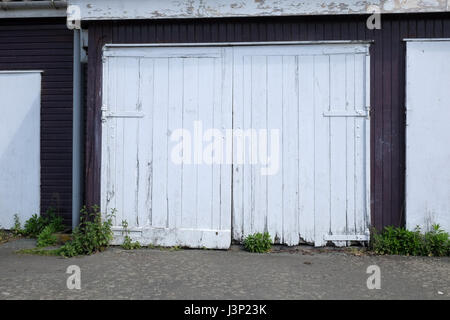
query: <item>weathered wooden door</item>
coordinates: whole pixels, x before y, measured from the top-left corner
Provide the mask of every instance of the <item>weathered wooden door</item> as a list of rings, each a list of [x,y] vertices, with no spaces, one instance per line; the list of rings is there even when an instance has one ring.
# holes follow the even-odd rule
[[[197,247],[228,248],[232,237],[240,242],[248,234],[268,231],[276,242],[293,245],[306,241],[322,247],[328,240],[343,246],[351,240],[367,240],[369,219],[369,149],[368,44],[320,44],[314,45],[272,44],[259,46],[249,45],[198,47],[107,47],[104,56],[103,156],[102,161],[102,210],[118,209],[115,222],[116,244],[121,242],[121,221],[127,221],[133,238],[143,243]],[[214,159],[207,162],[208,145],[216,145],[219,140],[220,151],[214,151]],[[174,143],[181,135],[179,129],[186,133],[181,148]],[[182,149],[184,161],[172,158]]]
[[[368,44],[325,44],[321,45],[279,45],[234,47],[234,87],[233,91],[234,111],[233,128],[245,130],[267,130],[268,142],[254,153],[269,157],[233,166],[233,239],[240,240],[251,233],[268,231],[276,242],[293,245],[306,241],[321,246],[332,240],[336,245],[345,245],[349,240],[368,240],[369,206],[369,63]],[[262,174],[261,168],[272,167],[271,172]],[[262,137],[248,134],[250,141]],[[276,148],[277,139],[271,139],[278,134],[279,143]]]
[[[232,128],[231,59],[230,48],[210,47],[130,47],[124,48],[111,46],[104,51],[103,97],[102,184],[102,212],[117,210],[114,226],[116,234],[114,243],[122,243],[122,221],[127,221],[131,237],[143,244],[217,248],[229,248],[231,240],[231,164],[204,164],[201,146],[195,144],[200,128]],[[179,141],[185,142],[181,151],[184,161],[179,161],[180,155],[175,153]],[[187,134],[180,141],[180,131]]]

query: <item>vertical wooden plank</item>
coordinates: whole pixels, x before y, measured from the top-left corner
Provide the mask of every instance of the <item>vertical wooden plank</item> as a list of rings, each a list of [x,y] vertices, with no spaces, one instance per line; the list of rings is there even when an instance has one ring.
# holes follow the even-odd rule
[[[388,45],[383,46],[383,64],[382,71],[383,75],[382,88],[383,99],[382,112],[382,132],[381,143],[383,162],[383,173],[382,177],[383,197],[382,201],[383,205],[383,220],[386,225],[392,225],[392,156],[393,152],[392,147],[392,66],[391,56],[392,48],[391,44],[392,40],[391,21],[383,23],[383,27],[385,31],[383,34],[383,42]]]
[[[252,59],[252,85],[252,90],[251,94],[252,104],[252,127],[258,134],[262,128],[262,130],[266,130],[267,90],[267,56],[254,56]],[[258,136],[256,140],[251,143],[258,143],[257,163],[251,166],[253,179],[252,182],[252,191],[253,195],[252,200],[254,228],[257,232],[261,232],[265,231],[265,224],[267,216],[266,196],[267,192],[267,176],[261,174],[262,165],[262,161],[266,161],[266,156],[261,152],[261,148],[267,150],[267,142],[264,147],[260,143],[261,136]]]
[[[330,156],[329,160],[330,176],[330,200],[331,204],[330,213],[330,232],[335,235],[347,234],[347,195],[346,191],[347,187],[347,138],[346,117],[330,117]],[[337,112],[346,110],[346,77],[345,79],[346,64],[345,55],[330,55],[330,112]],[[336,242],[337,245],[345,245],[345,242]]]
[[[324,40],[325,38],[325,29],[324,25],[321,21],[317,21],[319,22],[315,23],[315,39],[318,40]]]
[[[355,192],[355,141],[356,137],[355,132],[355,124],[357,120],[353,117],[348,117],[345,119],[346,123],[346,191],[346,215],[347,221],[346,226],[347,230],[347,234],[356,234],[356,227]],[[356,112],[355,103],[355,86],[362,86],[361,82],[355,82],[355,56],[353,55],[346,55],[346,67],[345,74],[346,80],[345,82],[346,86],[345,90],[346,94],[346,112]]]
[[[404,129],[406,125],[405,116],[406,112],[405,108],[406,72],[405,64],[407,59],[403,53],[406,52],[406,45],[404,41],[400,41],[400,45],[397,49],[399,52],[399,62],[397,66],[398,87],[398,91],[396,94],[399,100],[398,121],[394,122],[399,132],[399,143],[398,147],[402,150],[406,150],[405,142],[406,130]],[[404,206],[405,196],[405,151],[398,151],[397,168],[399,178],[397,206],[396,205],[398,226],[402,226],[405,225],[405,210]],[[408,22],[405,18],[400,21],[400,29],[399,38],[403,39],[408,37]],[[373,60],[372,56],[370,60]]]
[[[309,243],[314,243],[314,202],[315,186],[314,179],[315,157],[314,151],[315,147],[314,97],[314,56],[299,56],[299,121],[298,119],[299,126],[298,130],[299,144],[299,228],[300,238]]]
[[[168,204],[167,201],[167,152],[168,138],[167,134],[168,100],[169,95],[168,78],[169,65],[168,58],[155,59],[154,66],[154,100],[153,123],[153,177],[152,181],[153,185],[152,190],[152,227],[167,227]]]
[[[138,163],[137,154],[138,152],[139,138],[137,134],[138,128],[138,118],[120,119],[119,117],[117,121],[121,121],[123,126],[123,148],[120,153],[123,154],[123,210],[124,220],[126,220],[131,228],[137,226],[137,219]],[[136,112],[139,107],[139,58],[125,58],[124,65],[125,75],[120,80],[119,85],[122,89],[122,95],[123,99],[117,109],[127,112]]]
[[[221,50],[223,55],[222,64],[222,97],[221,112],[222,122],[221,131],[227,128],[231,128],[232,124],[232,65],[233,57],[231,48],[225,48]],[[230,164],[225,163],[221,165],[221,217],[220,230],[231,230],[231,208],[232,168]]]
[[[116,179],[115,183],[116,191],[115,208],[117,211],[115,225],[120,226],[122,221],[127,218],[124,211],[124,195],[123,191],[124,185],[124,154],[123,150],[124,144],[124,128],[123,119],[117,118],[113,118],[112,120],[115,124],[116,131],[115,136],[114,152],[116,157],[114,172]],[[117,70],[117,74],[114,80],[113,90],[115,91],[115,102],[112,110],[116,111],[121,111],[125,102],[124,99],[123,86],[121,86],[121,80],[125,78],[125,72],[123,58],[116,58]]]
[[[233,189],[232,234],[232,239],[240,241],[243,237],[244,217],[245,213],[244,208],[244,167],[243,163],[237,161],[236,147],[236,143],[233,137]],[[240,55],[238,49],[233,49],[233,129],[235,132],[239,132],[244,129],[244,88],[244,60],[242,55]]]
[[[139,167],[138,155],[139,141],[138,130],[139,132],[139,120],[132,118],[133,119],[122,120],[124,127],[124,137],[123,135],[124,145],[123,151],[124,157],[124,189],[124,194],[123,213],[130,227],[134,227],[138,226],[138,213]]]
[[[366,108],[365,108],[368,113],[364,123],[364,154],[365,158],[364,165],[365,174],[364,199],[365,204],[364,225],[364,234],[369,235],[371,205],[370,196],[371,177],[370,172],[371,167],[369,161],[371,157],[371,149],[369,145],[371,129],[370,122],[370,89],[371,85],[370,78],[371,78],[370,71],[371,62],[370,56],[366,53],[364,57],[364,99]]]
[[[356,214],[355,218],[356,230],[356,234],[364,234],[365,230],[365,225],[366,205],[365,201],[366,183],[365,179],[366,171],[365,161],[369,161],[365,157],[365,150],[370,147],[366,145],[366,122],[371,121],[361,117],[355,118],[355,138],[354,142],[355,148],[355,178],[354,182],[355,196],[355,210]],[[355,56],[355,88],[354,92],[355,96],[355,109],[359,110],[363,110],[366,102],[365,91],[364,86],[359,85],[366,82],[365,73],[365,56],[361,54]]]
[[[442,37],[448,37],[446,38],[450,37],[450,20],[449,18],[445,18],[444,20],[443,18],[443,30]]]
[[[196,227],[202,229],[207,229],[211,226],[212,220],[211,214],[215,214],[212,210],[213,188],[212,190],[213,173],[212,171],[213,165],[204,161],[211,154],[206,154],[211,144],[214,144],[215,137],[209,136],[209,140],[204,140],[204,150],[202,163],[197,166],[197,222]],[[198,67],[199,79],[198,114],[198,118],[201,122],[203,126],[203,134],[207,133],[207,130],[214,128],[213,123],[213,116],[214,88],[214,59],[210,58],[199,59]]]
[[[314,41],[317,36],[316,37],[316,33],[315,24],[310,21],[308,21],[308,25],[307,30],[308,28],[307,40],[312,41]]]
[[[227,30],[226,34],[227,36],[227,41],[235,41],[235,31],[234,33],[235,27],[235,23],[229,23],[231,22],[227,23]]]
[[[101,167],[102,133],[101,116],[102,94],[103,96],[102,87],[102,62],[103,58],[101,48],[104,43],[109,43],[112,38],[112,29],[110,23],[105,23],[95,29],[94,43],[98,45],[96,54],[94,54],[94,59],[97,59],[96,63],[100,70],[95,71],[94,102],[93,128],[94,132],[92,135],[94,151],[92,158],[91,156],[92,163],[92,167],[88,166],[91,170],[92,181],[93,185],[89,185],[87,190],[84,191],[86,196],[89,192],[93,192],[87,196],[87,205],[96,205],[100,204],[101,194]]]
[[[271,130],[278,130],[279,140],[278,139],[279,148],[275,149],[278,154],[278,172],[274,175],[267,176],[267,230],[275,242],[281,242],[283,238],[283,200],[282,193],[283,187],[282,160],[283,158],[281,140],[283,129],[282,103],[283,81],[283,62],[281,56],[268,56],[267,71],[267,128],[270,134]]]
[[[275,37],[275,28],[274,24],[267,24],[267,41],[274,41]]]
[[[117,119],[113,118],[106,121],[109,122],[108,139],[110,157],[109,161],[110,161],[111,188],[110,190],[111,194],[110,205],[111,209],[118,210],[120,204],[118,197],[122,197],[118,193],[118,176],[116,172],[118,156],[116,151],[119,135],[117,124]],[[116,112],[118,91],[116,89],[118,81],[119,69],[118,58],[109,58],[109,66],[108,74],[109,80],[102,80],[107,82],[104,83],[105,89],[109,91],[108,93],[102,93],[109,96],[107,108]],[[114,224],[116,225],[120,224],[116,221],[120,221],[118,215],[122,215],[124,212],[117,212],[114,218]]]
[[[252,200],[252,176],[251,159],[249,154],[246,150],[246,146],[248,146],[248,151],[252,142],[251,136],[247,138],[244,134],[243,141],[243,158],[244,162],[243,169],[243,205],[244,219],[243,223],[244,237],[254,232],[253,222],[252,217],[253,213]],[[251,93],[252,89],[251,85],[253,80],[251,76],[252,60],[251,56],[245,55],[243,58],[244,69],[243,71],[244,75],[243,88],[243,104],[244,108],[243,121],[243,130],[245,131],[252,128],[252,108]]]
[[[433,20],[428,19],[427,18],[425,27],[426,33],[426,38],[433,38],[435,33],[435,24]]]
[[[140,69],[140,95],[141,111],[146,116],[141,122],[139,128],[140,141],[138,157],[139,161],[139,175],[138,208],[138,218],[140,227],[150,226],[152,220],[151,217],[152,212],[153,162],[152,152],[153,150],[153,136],[154,82],[154,59],[141,58]]]
[[[101,183],[101,206],[102,214],[108,214],[114,206],[115,199],[114,195],[115,177],[112,166],[114,161],[115,152],[112,151],[114,141],[113,137],[114,137],[115,124],[111,119],[106,121],[102,120],[102,154],[104,158],[101,175],[102,176]],[[108,89],[112,82],[111,79],[115,77],[115,70],[114,66],[111,62],[113,58],[103,60],[103,79],[102,90],[104,93],[102,97],[103,102],[101,107],[109,106],[111,109],[111,102],[114,97],[112,94],[114,91]]]
[[[223,63],[222,59],[214,59],[213,72],[214,76],[213,81],[214,81],[213,90],[214,94],[213,98],[212,113],[212,118],[213,127],[222,131],[222,94],[223,86],[222,88],[223,76]],[[216,230],[220,229],[221,221],[221,197],[222,193],[221,182],[222,177],[221,174],[221,163],[213,163],[212,168],[212,195],[211,229]]]
[[[329,233],[330,219],[330,204],[329,200],[330,184],[329,158],[330,154],[329,137],[329,120],[323,117],[323,112],[329,109],[329,56],[316,56],[314,59],[314,98],[315,120],[315,188],[315,246],[321,246],[325,245],[324,236]]]
[[[392,217],[391,221],[393,225],[401,226],[401,217],[402,205],[400,201],[404,192],[401,191],[404,178],[401,173],[402,171],[400,166],[401,140],[402,132],[403,134],[401,119],[403,113],[401,99],[402,95],[400,93],[402,90],[400,86],[400,79],[402,71],[401,62],[403,54],[402,47],[403,43],[403,39],[400,35],[400,24],[398,20],[394,20],[392,23],[392,36],[391,40],[393,45],[391,47],[391,88],[392,92],[391,103],[391,116],[392,154],[391,159],[392,183],[391,197]]]
[[[299,158],[298,151],[298,74],[297,56],[283,56],[283,133],[282,137],[283,167],[283,238],[285,243],[289,245],[298,244],[299,238],[298,231],[298,162]]]
[[[243,30],[242,23],[238,22],[235,23],[234,32],[234,41],[242,41],[242,37],[243,33],[242,28]]]
[[[374,226],[379,230],[385,223],[383,216],[384,209],[383,204],[383,166],[382,143],[383,115],[382,111],[384,98],[382,91],[383,83],[383,47],[388,45],[383,42],[380,29],[374,32],[374,39],[375,41],[372,52],[374,57],[371,68],[372,72],[371,90],[372,90],[371,94],[374,98],[371,108],[372,108],[373,112],[371,120],[372,126],[371,146],[375,155],[373,159],[371,174],[371,180],[374,185],[372,210]]]
[[[169,66],[168,85],[169,89],[168,108],[168,134],[172,134],[176,130],[182,129],[183,105],[183,59],[179,58],[171,58],[169,61]],[[167,152],[168,158],[167,184],[168,218],[168,227],[173,228],[180,227],[180,220],[182,209],[182,187],[181,183],[182,173],[182,164],[175,163],[172,158],[172,149],[177,142],[170,141],[168,144],[168,148]]]
[[[102,77],[98,74],[102,72],[101,50],[98,43],[99,31],[97,27],[93,27],[89,31],[88,76],[87,108],[86,113],[87,122],[86,127],[86,136],[87,138],[85,150],[85,161],[86,165],[85,180],[85,197],[86,205],[89,207],[96,204],[95,193],[100,191],[100,184],[95,180],[96,162],[100,160],[97,156],[95,148],[95,143],[97,139],[101,139],[101,130],[97,127],[97,122],[101,121],[97,111],[96,94],[101,84]]]
[[[417,19],[412,19],[408,20],[408,37],[409,37],[413,38],[418,37],[417,34]]]
[[[306,22],[302,22],[298,24],[299,28],[299,37],[300,41],[306,41],[308,36],[308,33],[307,26]]]
[[[198,70],[198,58],[185,58],[184,61],[183,88],[184,86],[183,105],[183,128],[190,132],[192,136],[192,144],[195,144],[194,139],[194,123],[198,118],[198,81],[199,77]],[[192,149],[191,160],[191,164],[187,163],[183,164],[182,175],[182,228],[195,228],[197,209],[197,165],[193,162],[194,160],[196,150]]]

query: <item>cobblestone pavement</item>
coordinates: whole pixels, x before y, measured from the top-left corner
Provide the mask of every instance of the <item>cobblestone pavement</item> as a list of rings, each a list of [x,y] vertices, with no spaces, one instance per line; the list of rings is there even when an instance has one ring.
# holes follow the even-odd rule
[[[450,258],[411,257],[359,255],[336,249],[321,250],[305,246],[280,250],[267,254],[252,254],[235,247],[227,251],[205,250],[190,250],[146,249],[127,251],[117,248],[111,248],[104,252],[90,256],[67,259],[56,257],[16,254],[18,249],[35,247],[34,241],[22,239],[0,245],[0,299],[277,299],[450,299]],[[78,265],[81,270],[81,290],[68,290],[66,283],[69,276],[66,272],[69,265]],[[366,269],[371,265],[378,265],[381,271],[381,289],[368,290]]]

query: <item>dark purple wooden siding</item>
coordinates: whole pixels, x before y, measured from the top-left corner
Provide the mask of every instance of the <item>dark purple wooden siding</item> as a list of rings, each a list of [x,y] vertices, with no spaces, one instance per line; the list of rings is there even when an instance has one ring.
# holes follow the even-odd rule
[[[89,205],[100,203],[100,176],[101,136],[100,108],[101,104],[101,48],[106,43],[153,43],[202,42],[321,40],[374,40],[371,49],[371,105],[372,109],[371,126],[371,209],[373,225],[378,228],[388,225],[404,225],[405,159],[405,109],[404,105],[405,85],[405,45],[402,38],[417,38],[450,37],[450,14],[438,14],[389,15],[382,15],[382,30],[367,30],[366,25],[366,16],[338,16],[273,18],[217,19],[158,21],[92,22],[89,26],[89,77],[87,114],[86,177],[86,200]]]
[[[0,19],[0,70],[43,70],[42,79],[41,112],[41,211],[45,211],[49,207],[54,207],[60,215],[64,217],[66,224],[71,222],[71,195],[72,183],[71,175],[72,159],[72,75],[73,53],[73,33],[66,28],[65,19]]]

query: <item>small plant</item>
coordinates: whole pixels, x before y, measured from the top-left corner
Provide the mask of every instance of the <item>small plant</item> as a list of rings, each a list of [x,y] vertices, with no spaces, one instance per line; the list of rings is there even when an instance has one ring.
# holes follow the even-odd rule
[[[41,248],[43,247],[47,247],[53,245],[54,245],[58,242],[58,238],[53,234],[57,231],[53,228],[55,227],[51,224],[46,226],[38,236],[37,241],[37,247]]]
[[[250,252],[261,253],[265,253],[270,251],[271,250],[272,242],[271,238],[269,234],[270,233],[264,232],[266,233],[256,233],[252,235],[247,236],[244,240],[243,244],[245,249]]]
[[[426,233],[425,234],[423,239],[424,243],[423,248],[424,246],[424,253],[431,256],[450,256],[450,235],[442,230],[438,224],[432,226],[432,230]]]
[[[45,214],[39,216],[35,214],[28,220],[25,222],[24,229],[20,232],[25,236],[27,236],[35,238],[39,236],[39,235],[48,225],[52,225],[54,232],[58,232],[64,230],[63,220],[62,217],[56,215],[53,209],[49,208]]]
[[[372,249],[375,253],[380,254],[407,255],[420,256],[441,256],[450,255],[450,247],[449,234],[440,229],[440,225],[432,225],[433,230],[422,234],[419,227],[412,231],[401,228],[392,227],[392,226],[385,227],[381,233],[373,232],[371,244]]]
[[[140,249],[141,247],[140,243],[137,241],[133,242],[129,235],[130,232],[128,228],[128,222],[125,220],[122,221],[122,226],[123,230],[122,231],[122,235],[124,235],[124,240],[122,245],[120,246],[124,249],[127,250],[131,250]]]
[[[37,237],[44,227],[44,224],[43,217],[39,216],[35,213],[32,217],[25,222],[23,233],[26,236]]]
[[[63,218],[60,216],[56,216],[56,214],[52,212],[48,214],[48,225],[52,228],[54,232],[60,232],[64,230],[65,228],[64,224],[63,223]]]
[[[5,230],[1,229],[0,230],[0,244],[4,242],[7,242],[9,238],[9,236],[7,232]]]
[[[23,232],[18,214],[14,214],[14,225],[11,231],[12,231],[14,235],[21,235]]]
[[[90,214],[85,206],[81,211],[80,224],[73,232],[72,240],[63,245],[61,248],[57,249],[57,254],[67,257],[71,257],[81,255],[89,255],[98,252],[104,251],[113,237],[112,226],[112,219],[117,211],[113,209],[111,214],[106,216],[104,221],[102,221],[98,206],[92,206]]]

